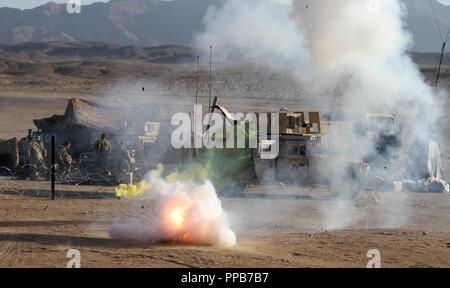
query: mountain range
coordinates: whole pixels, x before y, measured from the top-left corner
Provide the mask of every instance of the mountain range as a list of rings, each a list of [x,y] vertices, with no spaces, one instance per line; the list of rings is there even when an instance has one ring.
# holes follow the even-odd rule
[[[68,14],[65,4],[58,4],[53,2],[31,9],[24,10],[9,8],[0,8],[0,44],[17,44],[27,42],[71,41],[91,41],[102,42],[125,46],[149,46],[173,44],[178,45],[192,45],[192,41],[195,34],[205,29],[203,20],[208,8],[213,4],[219,4],[225,0],[175,0],[171,1],[155,0],[111,0],[107,3],[99,2],[83,6],[80,14]],[[405,21],[408,29],[413,35],[415,44],[412,50],[420,52],[439,52],[442,42],[437,23],[441,28],[443,37],[450,28],[450,6],[446,6],[434,0],[402,0],[407,10]],[[288,9],[287,5],[279,4],[277,9]]]
[[[122,46],[98,42],[79,42],[75,41],[61,42],[52,42],[29,42],[12,45],[0,45],[0,59],[13,59],[18,61],[42,63],[49,62],[80,61],[78,60],[89,61],[112,61],[116,60],[137,61],[148,63],[174,63],[193,62],[195,57],[193,49],[183,46],[170,45],[146,47]]]

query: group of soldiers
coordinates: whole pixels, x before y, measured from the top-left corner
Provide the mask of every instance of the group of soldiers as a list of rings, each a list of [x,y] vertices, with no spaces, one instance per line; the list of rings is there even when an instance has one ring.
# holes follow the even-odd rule
[[[38,134],[34,134],[30,137],[27,137],[20,140],[19,145],[20,165],[25,168],[25,171],[31,179],[36,179],[43,174],[48,174],[48,151],[42,137]],[[57,172],[60,177],[64,177],[71,172],[69,171],[75,162],[69,152],[71,146],[70,142],[65,142],[57,153]]]
[[[25,171],[27,176],[32,179],[36,179],[40,176],[45,175],[49,176],[50,161],[48,161],[48,151],[42,137],[36,133],[31,136],[21,139],[19,143],[19,151],[22,167],[26,167]],[[132,153],[128,148],[128,143],[124,141],[121,146],[118,157],[119,163],[111,163],[110,155],[112,151],[112,147],[111,142],[107,139],[106,134],[102,134],[99,140],[95,142],[96,161],[97,171],[100,174],[110,174],[109,169],[113,166],[122,172],[127,172],[131,170],[132,161],[133,157]],[[75,164],[75,160],[70,153],[71,142],[64,142],[57,152],[56,157],[56,172],[58,177],[65,178],[71,171]]]
[[[111,166],[110,159],[110,154],[112,150],[112,145],[107,139],[105,134],[102,134],[100,139],[95,143],[95,147],[97,156],[97,165],[99,173],[109,173],[108,170]],[[120,153],[118,156],[119,162],[115,164],[117,169],[122,172],[127,172],[131,171],[131,166],[134,158],[131,151],[128,148],[128,143],[124,140],[121,145]]]

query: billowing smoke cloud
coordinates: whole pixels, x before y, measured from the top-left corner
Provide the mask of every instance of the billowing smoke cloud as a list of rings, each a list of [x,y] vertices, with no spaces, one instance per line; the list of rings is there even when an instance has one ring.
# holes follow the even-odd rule
[[[361,118],[372,113],[416,116],[409,119],[413,124],[403,136],[403,152],[408,152],[408,145],[416,139],[430,139],[430,130],[439,114],[431,87],[426,84],[419,70],[406,53],[411,44],[411,37],[404,27],[403,18],[406,12],[400,0],[340,0],[336,1],[316,0],[312,1],[294,0],[291,18],[297,23],[298,31],[304,38],[311,57],[311,61],[321,74],[324,81],[343,78],[336,75],[348,75],[337,109],[347,115],[360,114]],[[362,137],[354,142],[349,139],[336,145],[340,154],[348,160],[356,154],[358,159],[367,159],[377,154],[376,146],[366,138]],[[337,204],[330,216],[330,211],[326,211],[325,216],[330,219],[348,218],[342,216],[342,204]],[[380,222],[388,223],[390,227],[404,224],[405,219],[386,219],[380,216]],[[407,206],[400,203],[407,200],[403,197],[395,209],[400,209]],[[386,163],[376,167],[381,170],[390,169],[383,166],[390,164]],[[386,179],[394,175],[381,171]],[[402,177],[401,170],[396,169],[397,177]],[[353,214],[353,222],[357,220]],[[424,148],[422,153],[427,153]]]
[[[411,43],[411,37],[404,27],[403,18],[406,12],[403,6],[399,0],[340,0],[336,1],[316,0],[312,1],[302,0],[293,0],[292,18],[297,24],[298,30],[305,39],[311,56],[311,60],[316,66],[331,74],[347,74],[352,76],[348,88],[344,91],[345,103],[350,110],[363,109],[362,113],[372,110],[403,114],[407,113],[420,114],[428,109],[432,109],[434,104],[432,91],[429,86],[425,84],[419,71],[406,52]]]
[[[432,88],[426,84],[420,72],[407,53],[412,43],[412,38],[406,28],[403,20],[407,12],[401,0],[293,0],[291,5],[281,6],[265,0],[228,0],[220,6],[212,6],[204,20],[207,30],[196,38],[196,45],[207,53],[210,44],[215,47],[215,55],[222,60],[232,59],[238,55],[241,59],[250,61],[256,64],[278,68],[285,68],[284,63],[289,63],[295,66],[294,75],[302,86],[305,95],[312,96],[320,100],[322,109],[341,113],[351,119],[364,119],[366,115],[374,113],[393,114],[405,121],[401,124],[411,124],[403,129],[403,152],[407,152],[410,146],[417,138],[424,139],[430,138],[430,128],[434,125],[440,114]],[[355,144],[349,132],[349,137],[340,137],[343,141],[334,146],[337,152],[345,159],[359,160],[368,158],[377,152],[374,144],[366,138],[357,139]],[[358,222],[359,218],[367,216],[345,212],[353,209],[355,202],[345,202],[323,209],[325,227],[343,228]],[[391,227],[402,225],[406,219],[388,219],[380,216],[380,226],[387,224]],[[407,200],[403,195],[396,209],[402,209]],[[345,168],[338,165],[337,170]],[[380,203],[385,203],[382,198]]]
[[[342,100],[334,109],[343,107],[345,112],[365,114],[375,111],[389,113],[423,115],[423,111],[432,111],[435,107],[431,88],[424,83],[422,75],[406,52],[412,43],[412,38],[404,26],[403,19],[407,12],[400,0],[339,0],[335,1],[317,0],[293,0],[291,5],[284,5],[267,0],[228,0],[218,5],[211,5],[204,19],[206,30],[195,37],[195,45],[207,55],[210,45],[214,46],[214,60],[218,62],[224,60],[237,59],[250,61],[256,64],[286,69],[286,63],[295,67],[295,74],[304,87],[305,95],[315,95],[322,98],[325,102],[332,97],[339,96]],[[422,131],[428,129],[430,122],[423,121]],[[330,103],[323,104],[328,108]]]
[[[109,233],[112,238],[129,241],[144,242],[162,242],[181,243],[205,245],[232,246],[236,244],[236,237],[234,233],[229,227],[227,217],[217,196],[214,186],[208,180],[201,184],[188,181],[169,181],[160,177],[160,173],[155,170],[149,174],[147,181],[148,190],[141,198],[151,198],[152,205],[144,210],[139,210],[139,214],[130,220],[113,224]]]
[[[290,10],[289,6],[265,0],[228,0],[218,5],[214,5],[209,8],[203,21],[206,27],[206,31],[198,35],[195,40],[195,45],[207,55],[211,44],[214,48],[214,61],[223,61],[237,59],[250,61],[263,65],[273,65],[277,67],[281,67],[286,64],[305,65],[305,52],[303,48],[302,38],[297,36],[295,23],[289,19]]]

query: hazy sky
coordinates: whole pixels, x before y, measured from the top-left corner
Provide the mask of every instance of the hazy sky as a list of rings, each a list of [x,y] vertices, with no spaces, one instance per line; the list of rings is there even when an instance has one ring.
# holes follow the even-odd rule
[[[32,8],[46,3],[50,1],[51,0],[0,0],[0,7],[11,7],[23,9]],[[108,0],[81,0],[82,4],[84,5],[89,4],[95,2],[108,2]],[[284,3],[288,3],[292,0],[273,0],[271,1]],[[445,4],[450,5],[450,0],[437,0],[440,2]],[[68,1],[66,0],[52,0],[55,2],[61,3],[65,3]]]

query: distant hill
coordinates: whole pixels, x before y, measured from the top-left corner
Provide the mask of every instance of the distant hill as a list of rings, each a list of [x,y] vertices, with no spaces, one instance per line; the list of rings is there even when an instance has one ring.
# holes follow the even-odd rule
[[[71,61],[76,60],[98,60],[102,61],[109,60],[132,60],[156,63],[171,63],[190,62],[194,60],[194,53],[192,49],[188,47],[173,45],[146,47],[122,46],[97,42],[72,42],[57,42],[25,43],[14,45],[0,45],[0,58],[5,58],[24,61],[43,62]]]
[[[107,3],[96,3],[86,6],[82,6],[82,14],[68,14],[65,5],[51,2],[33,9],[23,10],[7,8],[0,8],[0,44],[15,44],[27,42],[68,41],[95,41],[115,44],[125,46],[150,46],[172,44],[191,46],[193,37],[196,33],[204,29],[203,19],[208,8],[212,4],[220,3],[225,0],[176,0],[172,1],[154,0],[112,0]],[[433,11],[428,0],[402,0],[405,4],[408,11],[406,22],[414,37],[415,43],[413,50],[424,52],[437,52],[440,48],[441,40],[437,29]],[[435,8],[437,15],[445,33],[450,27],[450,6],[445,6],[434,0],[431,0]],[[279,5],[281,10],[283,5]]]
[[[121,46],[96,42],[46,42],[44,43],[26,43],[14,45],[0,45],[0,86],[14,87],[18,85],[38,86],[61,85],[68,86],[83,83],[96,84],[117,79],[136,79],[157,78],[168,73],[173,74],[172,70],[174,65],[162,65],[166,64],[194,62],[195,52],[189,47],[171,45],[150,47]]]
[[[423,53],[413,52],[411,53],[410,53],[412,60],[421,67],[433,67],[437,69],[440,57],[440,53]],[[446,53],[443,58],[443,60],[442,65],[449,69],[450,65],[450,53]]]
[[[96,41],[121,45],[149,46],[173,44],[190,44],[193,34],[202,29],[202,21],[207,9],[215,0],[177,0],[173,1],[151,0],[112,0],[107,3],[100,2],[82,7],[82,14],[67,14],[66,5],[51,2],[33,9],[25,10],[6,8],[0,8],[0,43],[7,44],[14,44],[26,42],[65,41]]]
[[[406,5],[408,13],[406,20],[407,25],[414,38],[414,45],[413,50],[420,52],[440,52],[442,43],[441,38],[434,14],[435,12],[442,31],[444,38],[449,30],[450,32],[450,6],[446,6],[434,0],[402,0]],[[432,8],[432,7],[434,7],[434,13]]]
[[[139,47],[114,45],[95,42],[48,42],[46,43],[26,43],[14,45],[0,45],[0,87],[5,88],[19,89],[21,87],[74,87],[90,89],[94,87],[103,87],[108,83],[122,79],[133,80],[151,79],[156,83],[176,80],[177,85],[192,85],[195,78],[195,67],[191,65],[173,65],[173,63],[181,63],[192,62],[195,58],[196,53],[190,48],[182,46],[175,46]],[[253,78],[255,74],[261,73],[260,69],[254,68],[241,70],[238,65],[233,68],[216,71],[217,77],[238,90],[243,87],[254,87],[273,80],[272,76],[260,78],[256,77],[258,84],[255,84]],[[414,62],[419,64],[422,72],[430,83],[434,82],[439,53],[423,53],[411,52],[410,54]],[[283,80],[287,76],[274,71],[268,72],[277,74],[277,87],[284,87],[277,91],[270,90],[275,94],[285,93],[283,89],[293,92],[286,87],[291,85]],[[450,53],[444,59],[442,73],[442,81],[450,80]],[[203,69],[202,79],[208,79],[207,72]]]

